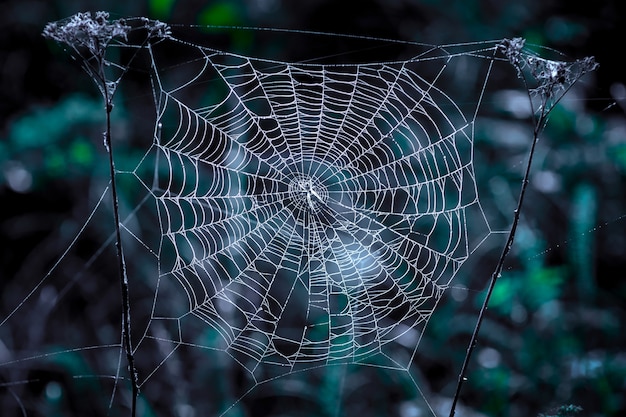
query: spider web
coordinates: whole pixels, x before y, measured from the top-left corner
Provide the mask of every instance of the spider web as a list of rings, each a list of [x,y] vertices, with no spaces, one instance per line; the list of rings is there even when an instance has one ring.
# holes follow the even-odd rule
[[[387,354],[388,344],[417,331],[420,336],[440,298],[470,252],[466,212],[478,203],[472,160],[473,123],[438,85],[450,57],[440,56],[430,79],[420,76],[421,60],[371,65],[303,65],[259,60],[186,44],[199,54],[190,78],[171,87],[162,82],[157,50],[151,53],[158,115],[154,149],[160,165],[150,190],[157,203],[162,238],[158,250],[161,270],[152,319],[182,321],[199,319],[219,333],[223,349],[253,375],[254,381],[308,367],[338,363],[362,363],[377,355],[385,357],[388,366],[406,369],[410,363],[399,364]],[[190,105],[178,97],[188,96],[187,90],[209,83],[217,85],[209,103]],[[187,298],[183,309],[173,314],[169,297],[160,297],[160,288],[173,285]],[[186,343],[183,331],[175,343]]]
[[[160,37],[144,42],[122,41],[117,47],[141,52],[152,87],[155,113],[153,142],[133,169],[117,173],[131,180],[144,196],[123,222],[124,240],[144,248],[155,260],[154,274],[145,279],[151,293],[148,316],[139,320],[141,331],[136,348],[141,390],[148,390],[152,378],[170,372],[179,352],[187,349],[223,354],[245,371],[247,384],[223,414],[262,383],[302,371],[339,364],[367,365],[409,373],[427,324],[444,293],[473,251],[495,232],[478,197],[473,148],[478,117],[495,65],[506,64],[511,80],[530,72],[530,108],[545,113],[584,72],[584,66],[545,60],[523,50],[519,40],[440,46],[412,44],[412,55],[406,59],[362,64],[300,63],[256,58],[209,48],[155,22],[140,19],[132,23],[152,31],[158,26]],[[114,380],[122,379],[120,344],[76,349],[119,348],[120,355]],[[428,413],[436,413],[416,381],[412,380]],[[471,75],[458,75],[461,68],[473,68]],[[172,55],[184,57],[172,66]],[[1,323],[5,324],[26,299]],[[111,405],[119,389],[115,383]],[[124,73],[137,68],[120,66]],[[398,346],[408,353],[398,355]]]

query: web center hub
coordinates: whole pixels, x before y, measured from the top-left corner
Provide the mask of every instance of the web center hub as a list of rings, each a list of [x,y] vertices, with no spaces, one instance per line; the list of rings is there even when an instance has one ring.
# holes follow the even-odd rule
[[[317,179],[307,175],[299,175],[290,182],[288,190],[291,202],[295,210],[300,211],[306,211],[314,213],[318,211],[326,202],[328,198],[328,189]]]

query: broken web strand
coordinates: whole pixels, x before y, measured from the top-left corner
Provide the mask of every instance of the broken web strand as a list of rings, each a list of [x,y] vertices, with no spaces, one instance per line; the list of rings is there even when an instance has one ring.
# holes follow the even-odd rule
[[[158,304],[159,286],[155,289],[152,323],[163,319],[177,322],[177,337],[172,339],[175,348],[149,374],[152,375],[166,363],[178,346],[190,346],[205,349],[210,347],[184,340],[182,321],[187,320],[191,313],[213,327],[221,329],[225,339],[232,339],[227,353],[254,377],[255,383],[238,401],[263,382],[279,378],[286,373],[263,378],[254,376],[261,364],[278,363],[288,373],[300,372],[297,365],[305,363],[305,368],[328,366],[334,359],[348,363],[368,363],[366,360],[355,356],[354,342],[332,344],[340,341],[338,333],[334,340],[328,330],[328,339],[316,344],[311,336],[307,336],[307,326],[299,339],[287,339],[278,332],[280,321],[289,315],[286,308],[278,311],[269,327],[274,329],[268,333],[259,332],[274,341],[263,345],[261,356],[240,343],[250,343],[250,323],[261,316],[257,312],[247,311],[238,305],[255,300],[243,289],[244,278],[252,278],[252,269],[242,269],[234,275],[232,271],[223,272],[231,280],[224,286],[220,278],[207,279],[221,260],[233,265],[233,260],[242,258],[251,261],[259,259],[246,256],[247,252],[239,252],[240,257],[218,257],[256,233],[277,233],[273,240],[264,240],[265,248],[270,248],[270,252],[284,248],[281,256],[272,263],[274,272],[266,273],[269,285],[259,287],[265,294],[260,304],[266,306],[278,299],[270,293],[274,290],[274,285],[287,270],[304,272],[288,287],[291,290],[286,297],[287,300],[295,298],[293,295],[299,278],[301,283],[305,275],[322,289],[317,293],[326,305],[326,314],[334,311],[335,317],[345,316],[342,309],[334,310],[330,307],[333,290],[337,295],[347,294],[360,288],[367,289],[372,282],[371,274],[380,273],[393,264],[394,256],[403,243],[409,252],[411,242],[398,236],[414,227],[403,222],[413,214],[402,217],[409,206],[406,202],[396,207],[372,193],[378,189],[371,187],[372,180],[382,179],[376,176],[361,175],[358,181],[343,178],[343,183],[335,182],[331,184],[340,188],[328,190],[329,197],[317,198],[323,194],[318,184],[314,188],[312,178],[322,173],[338,177],[340,173],[328,166],[327,161],[301,157],[305,152],[305,141],[283,141],[279,138],[306,132],[316,126],[319,132],[325,126],[328,131],[333,126],[337,132],[351,128],[353,133],[367,133],[367,128],[354,130],[354,125],[373,126],[376,132],[368,138],[360,151],[356,144],[351,156],[364,158],[363,155],[369,155],[368,158],[360,160],[366,170],[374,167],[375,162],[400,167],[386,174],[388,190],[392,200],[400,201],[403,187],[415,180],[405,176],[414,169],[402,164],[403,149],[394,145],[393,134],[386,136],[385,129],[398,134],[410,143],[415,138],[403,123],[411,121],[413,127],[423,128],[427,144],[424,148],[435,149],[443,153],[457,148],[449,142],[457,136],[466,135],[471,146],[475,114],[470,119],[471,129],[467,129],[468,122],[451,123],[443,110],[443,116],[430,119],[434,128],[424,129],[424,124],[414,123],[414,114],[402,107],[406,103],[401,100],[386,108],[385,118],[379,110],[389,103],[388,95],[379,95],[383,106],[380,107],[378,112],[369,110],[362,102],[360,107],[349,107],[354,102],[367,99],[368,94],[375,94],[385,89],[397,93],[401,88],[381,87],[376,83],[385,82],[384,71],[375,76],[372,67],[385,70],[397,78],[407,77],[408,71],[397,70],[409,62],[378,64],[373,66],[301,66],[296,64],[265,61],[270,66],[278,66],[288,71],[268,71],[266,67],[260,70],[255,67],[260,61],[186,44],[203,51],[201,61],[205,68],[197,73],[197,77],[171,88],[162,86],[156,76],[155,95],[158,110],[155,147],[158,157],[165,160],[169,172],[164,177],[158,171],[153,181],[157,181],[157,186],[148,186],[157,203],[157,208],[162,215],[159,218],[163,232],[159,252],[161,276],[159,280],[174,279],[186,292],[189,304],[187,315],[159,317],[157,305]],[[174,99],[172,94],[187,87],[194,87],[204,75],[213,59],[227,58],[240,61],[236,66],[217,62],[219,69],[211,74],[220,78],[231,89],[224,101],[205,108],[191,107]],[[367,312],[367,306],[382,295],[391,296],[391,293],[368,291],[363,292],[369,301],[359,297],[348,298],[349,324],[348,340],[368,335],[368,326],[387,331],[387,337],[381,332],[372,340],[380,345],[402,338],[402,334],[389,335],[393,325],[381,329],[382,320],[367,320],[378,316]],[[241,87],[247,83],[237,82],[236,75],[224,76],[228,70],[243,71],[244,77],[250,68],[254,77],[250,78],[262,86],[266,85],[261,80],[274,77],[274,84],[269,84],[270,93],[254,93],[270,103],[275,112],[267,120],[276,119],[282,134],[273,136],[274,131],[257,123],[262,119],[246,104],[246,92]],[[307,84],[297,77],[321,77],[321,86],[325,89],[334,85],[337,90],[336,95],[345,94],[346,100],[344,103],[351,103],[338,112],[344,116],[341,122],[325,118],[322,109],[327,102],[314,95],[316,82],[309,82],[309,93],[306,93]],[[463,55],[488,60],[491,66],[495,47],[483,43],[474,44],[477,47],[463,52],[445,52],[443,48],[433,47],[411,62],[437,61]],[[445,157],[438,162],[423,161],[422,172],[428,179],[425,184],[437,184],[437,176],[453,178],[455,170],[444,163]],[[419,105],[431,104],[428,96],[441,91],[435,88],[437,77],[426,81],[413,72],[413,84],[407,86],[422,97]],[[467,223],[463,215],[456,220],[442,208],[436,209],[437,193],[425,187],[425,195],[436,214],[435,218],[445,218],[448,228],[457,223],[461,225],[461,231]],[[449,281],[440,285],[440,291],[413,300],[418,304],[433,300],[420,321],[427,322],[441,294],[456,272],[454,268],[444,274]],[[166,119],[167,104],[178,110],[180,121],[176,132],[168,131],[166,135],[161,135],[161,121]],[[337,140],[314,140],[311,154],[330,151],[333,147],[351,145]],[[212,172],[219,174],[217,185],[212,189],[198,178],[208,171],[204,165],[212,161]],[[247,328],[235,322],[229,323],[223,305],[230,305],[235,313],[252,319],[243,319],[248,322]],[[207,132],[222,131],[211,138],[228,148],[230,160],[225,153],[211,148],[204,139]],[[324,230],[331,214],[340,214],[337,225],[340,234],[325,235]],[[308,264],[294,268],[287,265],[294,252],[305,254],[310,259]],[[262,192],[235,179],[239,174],[248,179],[263,179],[269,182],[263,185]],[[388,275],[396,280],[390,279],[410,292],[412,287],[424,290],[421,283],[411,284],[411,280],[403,281],[404,275]],[[262,133],[257,142],[240,140],[248,127],[257,126]],[[295,191],[289,195],[288,189],[293,180],[289,175],[299,171],[294,165],[300,164],[299,169],[307,173],[308,179],[295,180]],[[299,343],[298,353],[287,354],[273,343]],[[353,189],[340,189],[342,183],[362,189],[356,202],[340,198],[342,195],[355,195]],[[307,344],[314,349],[322,347],[323,363],[320,364],[311,359],[317,357],[305,352]],[[235,236],[234,242],[220,242],[222,238],[216,228],[231,225],[227,235]],[[161,262],[167,256],[166,249],[174,247],[176,267],[170,270],[169,264]],[[175,217],[186,217],[192,226],[187,230],[173,226]],[[314,299],[311,295],[314,284],[303,285],[309,293],[306,316],[310,317]],[[353,249],[350,241],[365,248],[377,248],[372,264],[372,254]],[[344,68],[364,69],[371,84]],[[138,345],[151,338],[158,339],[159,337],[149,333],[150,324]],[[409,187],[413,193],[412,200],[417,207],[419,201],[417,187]],[[322,246],[335,246],[335,251],[325,254],[318,249]],[[285,93],[296,98],[287,102],[275,99]],[[444,134],[437,130],[440,121],[452,131]],[[400,157],[400,163],[386,159],[385,152],[395,157],[395,152]],[[180,180],[174,172],[182,168],[182,187],[175,185]],[[425,236],[434,236],[437,229],[437,220]],[[408,158],[417,159],[417,147],[409,150]],[[363,235],[370,232],[378,238],[367,242]],[[457,168],[466,165],[471,168],[471,160],[464,162],[459,158]],[[409,369],[405,362],[392,368],[407,371]],[[472,178],[462,188],[476,189]],[[435,256],[437,252],[428,247],[428,243],[420,247]],[[386,218],[379,218],[381,208],[390,212]],[[435,144],[429,143],[428,133],[439,139]],[[294,115],[288,104],[301,105]],[[379,311],[391,314],[396,310],[380,307]],[[358,318],[368,325],[354,328]],[[157,59],[152,58],[156,75],[162,70],[157,68]],[[394,128],[384,119],[400,121]],[[467,247],[467,242],[454,243],[453,247]],[[300,94],[296,85],[304,85],[305,93]],[[250,124],[241,124],[236,117],[243,117]],[[456,233],[457,238],[464,235],[450,228],[447,233]],[[265,153],[275,153],[281,157],[273,159]],[[327,319],[327,327],[340,326]],[[270,260],[266,254],[260,254],[264,263]],[[152,52],[152,45],[149,43],[137,48],[148,48]],[[175,236],[183,239],[178,242],[175,237],[168,247],[168,240]],[[238,107],[229,107],[228,100],[234,101]],[[134,175],[143,183],[138,168]],[[156,180],[160,178],[170,183],[166,186]],[[425,281],[433,289],[436,281]],[[252,367],[246,363],[249,358],[254,358]],[[226,317],[226,327],[218,321]],[[220,110],[226,110],[225,117],[220,117]],[[388,123],[386,128],[373,122]],[[359,121],[363,114],[369,115],[364,121]],[[373,153],[366,150],[369,147],[379,151]],[[341,83],[344,76],[352,81]],[[368,86],[365,90],[357,87],[364,84]],[[451,45],[450,49],[459,48],[460,45]],[[174,196],[172,205],[166,201]],[[356,267],[362,264],[366,266],[362,270]],[[448,155],[455,161],[454,152]],[[389,242],[382,235],[389,234]],[[323,260],[326,263],[313,267]],[[338,265],[345,269],[336,271]],[[245,232],[237,232],[233,226]],[[423,328],[419,334],[419,339],[423,335]],[[210,289],[210,285],[221,290]],[[418,86],[421,81],[426,87]],[[427,404],[430,411],[434,415],[432,408]],[[347,283],[356,282],[348,287]],[[492,54],[485,56],[485,51]],[[342,239],[349,239],[347,244]]]

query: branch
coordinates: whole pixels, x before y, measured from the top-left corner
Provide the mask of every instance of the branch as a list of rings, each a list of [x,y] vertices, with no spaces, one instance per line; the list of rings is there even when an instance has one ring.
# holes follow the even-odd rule
[[[470,360],[477,343],[478,336],[491,297],[496,284],[501,275],[504,263],[513,245],[529,180],[534,155],[539,136],[546,124],[551,110],[580,77],[587,73],[595,70],[598,66],[594,59],[590,57],[570,63],[546,60],[523,52],[525,41],[521,38],[509,39],[504,40],[499,48],[516,70],[518,75],[522,80],[527,92],[532,114],[540,113],[537,117],[533,116],[534,126],[532,143],[529,153],[522,184],[510,231],[505,245],[490,280],[489,287],[478,317],[459,376],[449,416],[454,417],[457,404],[463,384],[467,379],[466,375]],[[535,89],[530,88],[526,79],[523,74],[523,70],[527,70],[538,85]],[[540,109],[535,109],[533,105],[532,94],[538,94],[541,99]]]
[[[87,12],[77,14],[61,21],[48,23],[44,29],[43,36],[69,46],[73,52],[81,62],[83,68],[95,82],[103,97],[106,108],[106,129],[104,133],[104,142],[108,155],[114,217],[117,254],[122,303],[122,341],[126,354],[132,390],[131,417],[136,417],[136,407],[139,390],[138,377],[135,365],[131,336],[131,322],[129,285],[121,235],[121,226],[115,168],[111,136],[111,114],[113,107],[113,97],[121,78],[128,70],[130,66],[119,67],[121,73],[115,81],[110,81],[106,73],[106,68],[112,63],[106,60],[106,50],[112,42],[125,43],[133,27],[124,19],[110,21],[108,12],[99,11],[94,14]],[[159,21],[151,21],[145,18],[133,19],[135,25],[146,30],[146,36],[142,44],[135,48],[129,62],[134,60],[141,49],[153,39],[162,39],[170,36],[171,31],[169,26]]]
[[[500,278],[504,263],[513,245],[526,191],[529,183],[529,178],[534,154],[539,135],[539,129],[535,128],[533,135],[533,140],[529,155],[517,204],[514,214],[513,222],[505,245],[490,280],[489,287],[478,317],[477,323],[473,332],[459,376],[456,389],[451,408],[449,417],[454,417],[456,407],[460,394],[463,383],[467,380],[466,375],[467,369],[473,352],[477,344],[478,335],[492,294],[498,279]]]
[[[113,153],[111,137],[111,112],[113,107],[109,97],[105,97],[106,103],[106,130],[104,135],[104,139],[109,158],[109,170],[111,182],[112,198],[114,216],[117,253],[122,302],[122,337],[127,359],[130,376],[132,393],[131,416],[135,417],[136,413],[136,403],[139,391],[138,384],[138,378],[136,370],[131,338],[130,299],[128,278],[121,236],[119,208],[119,201],[117,191]]]
[[[78,13],[61,24],[55,23],[49,23],[44,30],[44,36],[66,44],[82,59],[82,66],[95,82],[102,93],[106,108],[106,129],[104,133],[104,144],[108,154],[109,170],[112,194],[119,276],[121,288],[122,308],[122,340],[126,354],[130,376],[132,393],[131,412],[131,417],[136,417],[136,406],[139,389],[131,338],[131,323],[129,285],[121,235],[119,208],[119,201],[116,182],[116,175],[111,136],[111,114],[113,107],[112,99],[118,82],[109,82],[105,70],[107,65],[106,54],[106,49],[112,39],[117,37],[125,40],[131,28],[122,21],[108,22],[108,12],[97,12],[94,17],[89,13]]]

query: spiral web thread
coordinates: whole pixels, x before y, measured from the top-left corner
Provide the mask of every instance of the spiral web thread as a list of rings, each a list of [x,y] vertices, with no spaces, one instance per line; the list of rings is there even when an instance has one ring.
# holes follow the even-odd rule
[[[469,254],[465,209],[478,203],[472,164],[472,124],[437,85],[437,78],[425,80],[407,62],[371,65],[333,66],[272,63],[200,49],[203,55],[202,69],[182,86],[167,90],[155,72],[158,107],[156,152],[166,168],[157,174],[158,186],[153,189],[159,212],[162,235],[161,252],[175,253],[169,265],[161,264],[161,281],[176,282],[187,296],[187,307],[175,320],[185,320],[190,314],[220,332],[224,349],[254,375],[261,363],[280,366],[284,371],[336,362],[359,363],[375,355],[385,355],[387,344],[425,326],[444,290]],[[176,98],[187,88],[196,88],[200,79],[219,80],[226,88],[212,104],[192,107]],[[154,319],[160,318],[157,291]],[[447,66],[442,59],[440,72]]]

